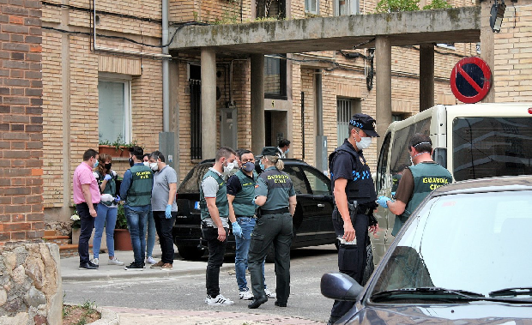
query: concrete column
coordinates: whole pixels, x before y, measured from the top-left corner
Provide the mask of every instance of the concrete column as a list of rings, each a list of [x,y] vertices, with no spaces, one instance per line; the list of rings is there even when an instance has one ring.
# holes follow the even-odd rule
[[[261,54],[253,54],[251,57],[251,110],[252,150],[254,154],[260,154],[261,151],[265,144],[265,128],[264,105],[264,56]]]
[[[491,28],[490,24],[491,6],[494,4],[490,1],[480,1],[481,11],[481,27],[480,32],[481,52],[480,57],[487,63],[490,68],[492,73],[491,86],[490,90],[486,96],[481,102],[487,103],[491,103],[495,102],[494,75],[494,33]]]
[[[420,60],[419,67],[420,71],[419,90],[419,99],[420,111],[423,111],[433,106],[434,106],[434,44],[421,44],[420,49]]]
[[[377,132],[382,136],[378,138],[378,150],[380,150],[386,129],[392,121],[391,92],[391,44],[388,37],[381,36],[377,36],[376,41],[375,57],[376,65],[376,110]]]
[[[216,111],[216,55],[213,49],[203,48],[201,52],[201,111],[202,133],[202,158],[207,159],[215,157],[217,147],[216,134],[217,136],[216,123],[217,114]]]

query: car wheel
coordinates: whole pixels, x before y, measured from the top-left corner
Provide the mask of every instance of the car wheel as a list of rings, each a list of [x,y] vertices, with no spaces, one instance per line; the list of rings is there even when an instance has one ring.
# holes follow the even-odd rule
[[[195,246],[178,246],[178,250],[179,254],[183,259],[196,261],[201,259],[205,252],[205,249],[201,249]]]

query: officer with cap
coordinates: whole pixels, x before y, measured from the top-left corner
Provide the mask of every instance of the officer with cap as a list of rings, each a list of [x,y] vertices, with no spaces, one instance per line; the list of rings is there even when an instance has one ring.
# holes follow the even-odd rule
[[[377,198],[370,169],[366,162],[362,150],[367,148],[371,145],[373,137],[380,137],[375,130],[376,120],[365,114],[354,114],[349,123],[349,137],[329,157],[329,166],[335,202],[335,208],[332,215],[333,226],[339,239],[338,260],[339,271],[350,276],[362,285],[366,262],[366,250],[368,234],[368,227],[375,234],[377,225],[373,216],[373,211],[377,206],[375,202]],[[348,301],[335,301],[333,306],[328,324],[333,324],[353,307],[354,302]]]
[[[252,233],[248,261],[254,299],[247,307],[253,310],[269,300],[264,289],[264,277],[262,264],[273,242],[275,251],[276,294],[277,298],[275,305],[279,307],[286,307],[290,289],[290,249],[293,231],[293,217],[296,207],[296,196],[292,181],[288,175],[282,171],[284,164],[277,154],[277,148],[263,148],[260,164],[263,171],[258,178],[253,202],[258,206],[260,211],[256,225]]]

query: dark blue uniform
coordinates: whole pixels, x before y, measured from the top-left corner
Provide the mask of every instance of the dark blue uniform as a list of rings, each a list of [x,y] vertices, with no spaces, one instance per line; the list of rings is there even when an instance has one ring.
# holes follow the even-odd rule
[[[352,204],[355,200],[357,205],[356,213],[350,213],[352,223],[355,230],[356,240],[356,245],[339,245],[338,254],[338,263],[339,271],[350,276],[362,285],[363,280],[364,270],[366,266],[366,248],[368,235],[369,217],[376,205],[375,201],[377,198],[370,169],[365,160],[362,151],[357,152],[353,146],[346,140],[345,140],[342,146],[338,147],[329,157],[329,166],[332,184],[334,191],[334,182],[338,179],[347,179],[346,193],[348,202]],[[354,304],[354,302],[342,301],[335,301],[331,313],[331,318],[337,319],[344,315]],[[336,235],[341,237],[344,235],[343,220],[337,208],[335,208],[332,217],[332,221],[335,229]]]

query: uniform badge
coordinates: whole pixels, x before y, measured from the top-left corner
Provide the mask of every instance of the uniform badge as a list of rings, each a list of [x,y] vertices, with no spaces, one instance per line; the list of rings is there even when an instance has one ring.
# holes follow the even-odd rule
[[[364,165],[365,164],[364,159],[360,156],[359,155],[359,159],[362,165],[363,164]]]
[[[372,124],[374,130],[376,127],[376,122],[374,122]]]

